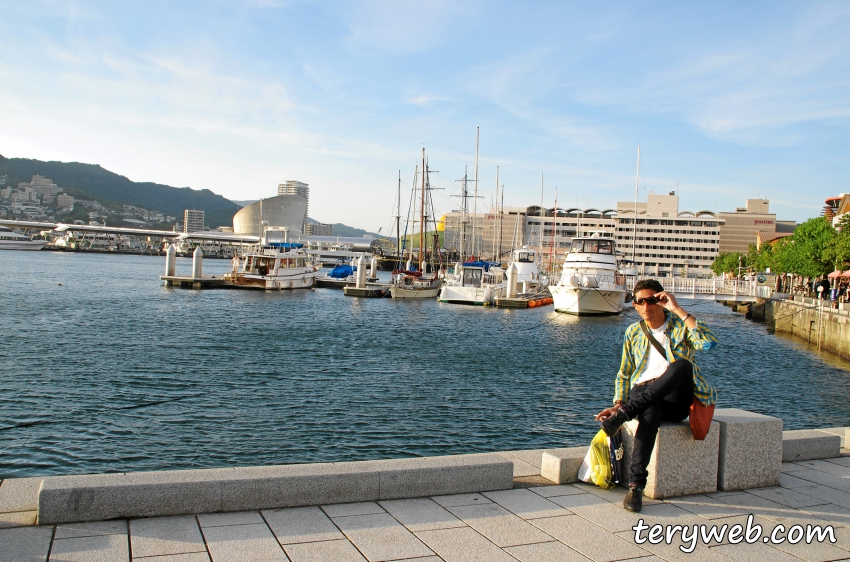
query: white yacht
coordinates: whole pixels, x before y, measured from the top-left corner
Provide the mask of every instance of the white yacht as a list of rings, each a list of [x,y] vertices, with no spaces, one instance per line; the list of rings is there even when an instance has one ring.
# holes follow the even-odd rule
[[[569,252],[565,259],[562,275],[558,284],[549,287],[556,311],[579,315],[609,315],[618,314],[623,311],[626,293],[625,277],[619,274],[614,239],[602,237],[598,232],[588,236],[582,236],[574,238]]]
[[[545,289],[549,281],[547,277],[540,274],[539,267],[538,254],[537,250],[525,246],[513,251],[511,264],[517,267],[517,278],[518,292],[533,294]]]
[[[394,272],[393,278],[390,287],[391,298],[396,299],[402,298],[425,299],[433,299],[439,295],[443,282],[438,273],[431,273],[433,274],[407,271]]]
[[[303,244],[280,241],[270,241],[269,236],[273,231],[263,233],[261,247],[256,251],[246,253],[241,259],[234,257],[234,270],[224,275],[225,283],[237,286],[267,290],[283,290],[305,288],[311,288],[319,274],[319,267],[310,262],[308,254],[302,249]]]
[[[453,274],[446,275],[445,283],[440,290],[438,301],[456,304],[483,305],[492,305],[495,299],[505,297],[507,290],[507,284],[505,271],[499,264],[487,262],[456,263]]]
[[[0,225],[0,249],[11,250],[41,250],[46,244],[47,240],[33,240],[24,235],[14,231],[8,227]]]

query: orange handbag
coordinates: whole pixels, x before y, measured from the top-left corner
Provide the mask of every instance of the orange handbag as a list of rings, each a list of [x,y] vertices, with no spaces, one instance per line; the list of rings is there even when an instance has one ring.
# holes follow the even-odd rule
[[[696,440],[704,440],[710,429],[715,408],[713,404],[708,406],[704,405],[695,395],[690,406],[689,417],[693,438]]]

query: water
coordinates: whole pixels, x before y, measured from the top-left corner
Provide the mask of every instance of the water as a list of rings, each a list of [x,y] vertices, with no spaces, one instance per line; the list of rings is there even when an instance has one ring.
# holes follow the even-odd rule
[[[373,459],[583,445],[599,430],[592,416],[610,403],[625,327],[636,319],[634,312],[610,318],[580,318],[555,314],[550,307],[526,310],[504,310],[440,304],[436,302],[346,298],[340,291],[322,289],[275,293],[223,290],[196,291],[164,288],[158,278],[164,268],[164,258],[137,256],[0,251],[0,285],[3,337],[0,347],[0,477]],[[848,361],[817,354],[795,340],[777,337],[719,304],[683,302],[688,310],[709,322],[722,345],[700,356],[700,366],[719,392],[720,405],[781,416],[787,429],[846,425],[850,414]],[[225,260],[206,260],[205,273],[221,273],[230,266]],[[190,259],[178,259],[178,273],[191,271]]]

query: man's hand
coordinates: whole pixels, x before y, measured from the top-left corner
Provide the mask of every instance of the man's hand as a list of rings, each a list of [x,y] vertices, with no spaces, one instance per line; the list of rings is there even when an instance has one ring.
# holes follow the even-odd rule
[[[619,407],[619,405],[613,406],[602,411],[596,415],[595,420],[598,421],[604,421],[615,413]]]
[[[675,313],[679,311],[683,311],[682,307],[678,303],[673,294],[669,293],[665,292],[660,292],[655,295],[658,299],[663,308],[670,312]]]

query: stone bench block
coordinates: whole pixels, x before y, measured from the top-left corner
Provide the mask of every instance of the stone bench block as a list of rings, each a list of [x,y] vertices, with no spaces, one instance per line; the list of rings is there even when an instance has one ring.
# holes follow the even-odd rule
[[[52,477],[45,478],[40,487],[38,497],[38,524],[52,524],[125,518],[212,512],[221,510],[221,481],[218,469],[202,470],[172,471]]]
[[[587,453],[589,447],[574,447],[572,448],[566,448],[549,450],[542,453],[541,470],[541,476],[557,484],[564,484],[578,482],[578,472],[583,460]]]
[[[38,524],[53,524],[101,520],[306,506],[479,492],[513,488],[513,462],[495,454],[483,454],[391,460],[216,469],[50,477],[44,479],[38,493]]]
[[[841,437],[823,430],[793,430],[783,432],[782,439],[782,462],[790,462],[840,457]]]
[[[685,422],[664,422],[660,426],[648,467],[649,476],[644,492],[649,499],[661,499],[680,496],[716,492],[718,483],[718,458],[720,439],[720,425],[714,421],[704,441],[694,441],[689,423]],[[637,419],[625,423],[621,432],[626,456],[624,465],[627,472],[634,445],[634,437],[638,424]]]
[[[514,467],[513,462],[497,454],[485,454],[483,455],[464,455],[376,461],[380,475],[380,499],[384,500],[512,489]]]
[[[733,408],[717,408],[714,414],[714,420],[720,424],[720,442],[718,472],[718,489],[723,490],[738,490],[780,485],[782,454],[782,419]]]
[[[370,501],[378,499],[380,487],[379,473],[374,462],[327,463],[250,467],[221,470],[221,511],[237,511]]]

